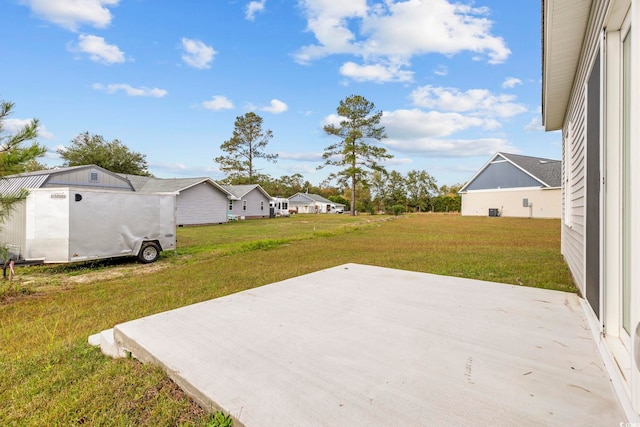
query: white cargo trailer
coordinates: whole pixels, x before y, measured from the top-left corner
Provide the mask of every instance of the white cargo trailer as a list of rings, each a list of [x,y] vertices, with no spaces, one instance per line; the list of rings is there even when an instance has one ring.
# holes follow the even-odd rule
[[[71,188],[57,188],[31,189],[26,201],[14,212],[3,226],[4,243],[8,244],[15,257],[24,261],[41,260],[46,263],[63,263],[129,256],[136,256],[143,264],[155,261],[162,250],[176,250],[176,195],[172,193],[140,193]]]

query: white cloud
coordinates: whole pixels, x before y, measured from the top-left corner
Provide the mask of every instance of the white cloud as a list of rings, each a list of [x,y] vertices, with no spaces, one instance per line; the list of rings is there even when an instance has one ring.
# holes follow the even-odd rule
[[[255,16],[256,13],[264,11],[265,7],[266,0],[260,0],[258,1],[253,1],[249,2],[246,8],[245,17],[245,19],[252,21],[254,20]]]
[[[209,69],[214,56],[217,52],[210,46],[208,46],[199,40],[184,38],[181,40],[183,52],[182,58],[185,63],[192,67],[200,69]]]
[[[107,64],[121,63],[125,61],[125,55],[117,46],[106,43],[104,38],[92,35],[79,35],[77,46],[72,46],[69,50],[76,51],[88,54],[92,61]]]
[[[261,108],[262,111],[264,111],[275,114],[279,114],[285,112],[288,108],[287,104],[277,99],[272,99],[269,106]]]
[[[390,112],[384,112],[382,118],[381,123],[385,126],[387,134],[399,138],[408,140],[429,137],[446,137],[473,127],[482,127],[486,123],[482,118],[462,115],[458,113],[445,113],[434,111],[430,111],[426,112],[418,109],[410,110],[397,110]]]
[[[298,62],[306,63],[325,56],[336,54],[350,54],[361,57],[371,64],[375,59],[409,61],[413,56],[436,53],[450,56],[465,51],[469,51],[484,58],[490,63],[504,62],[511,53],[502,38],[491,34],[492,22],[487,18],[488,8],[477,8],[444,0],[419,1],[415,0],[400,1],[388,0],[368,6],[366,0],[301,0],[300,4],[307,18],[307,29],[316,36],[317,43],[301,47],[295,56]]]
[[[217,95],[213,96],[211,100],[202,102],[203,107],[214,111],[218,111],[226,109],[232,109],[234,106],[232,102],[224,96]]]
[[[471,113],[481,115],[506,118],[528,111],[524,105],[514,102],[516,97],[512,95],[496,95],[485,89],[473,89],[463,92],[456,88],[452,88],[434,87],[429,85],[417,88],[412,92],[410,96],[414,105],[419,107],[434,108],[446,111]]]
[[[448,75],[448,67],[443,65],[439,65],[434,71],[434,74],[440,76],[444,76]]]
[[[346,62],[340,69],[340,73],[344,76],[359,82],[370,81],[379,83],[388,82],[411,82],[413,79],[413,72],[400,69],[400,65],[391,65],[387,66],[382,64],[364,65],[359,65],[352,62]]]
[[[99,28],[103,28],[109,25],[112,19],[112,15],[108,8],[116,6],[120,0],[21,0],[21,3],[27,5],[36,16],[60,26],[71,31],[77,31],[80,25],[85,24]]]
[[[513,147],[503,138],[489,137],[460,137],[459,134],[475,130],[480,132],[492,129],[496,126],[501,126],[495,120],[452,112],[425,111],[418,109],[402,109],[383,112],[381,123],[385,128],[388,138],[383,139],[379,142],[395,152],[409,153],[420,156],[449,157],[466,157],[490,155],[498,151],[514,151]],[[325,117],[322,122],[323,126],[331,124],[339,126],[341,117],[336,114],[332,114]]]
[[[322,160],[323,152],[301,152],[297,153],[287,152],[278,152],[278,160],[284,160],[307,161],[316,162]]]
[[[513,88],[518,85],[522,85],[522,81],[520,79],[512,77],[507,77],[502,84],[503,89],[504,88]]]
[[[533,117],[528,124],[524,126],[524,130],[530,132],[544,132],[545,128],[542,123],[542,117],[543,116],[540,115]]]
[[[167,91],[163,89],[142,87],[136,88],[128,84],[110,84],[104,85],[97,83],[92,85],[93,89],[97,90],[101,90],[111,94],[121,91],[125,92],[129,96],[140,96],[161,98],[167,95]]]
[[[8,118],[3,120],[2,126],[4,131],[5,131],[9,134],[14,135],[23,129],[24,127],[32,122],[32,119],[26,119]],[[39,124],[37,129],[38,131],[38,137],[46,139],[52,139],[54,135],[47,131],[43,124]]]
[[[456,139],[424,138],[409,140],[403,140],[392,138],[382,140],[386,146],[396,151],[429,157],[447,158],[464,157],[489,156],[499,151],[510,152],[518,151],[504,139],[496,138]]]

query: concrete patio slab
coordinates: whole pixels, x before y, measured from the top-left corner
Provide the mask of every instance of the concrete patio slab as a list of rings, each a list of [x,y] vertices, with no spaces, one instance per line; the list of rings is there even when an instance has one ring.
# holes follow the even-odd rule
[[[221,409],[233,416],[237,426],[302,426],[547,425],[613,426],[626,420],[600,357],[577,296],[573,294],[355,264],[348,264],[118,325],[114,329],[115,344],[142,361],[161,364],[173,380],[209,410]]]

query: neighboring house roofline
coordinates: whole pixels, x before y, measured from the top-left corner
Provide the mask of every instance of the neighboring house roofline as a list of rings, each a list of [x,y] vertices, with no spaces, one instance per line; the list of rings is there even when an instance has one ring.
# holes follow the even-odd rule
[[[228,198],[231,194],[219,184],[208,177],[182,178],[160,178],[126,174],[117,174],[120,176],[130,181],[136,192],[156,192],[161,191],[179,192],[184,191],[201,184],[206,183],[212,186],[222,192],[223,192]]]
[[[289,197],[289,199],[293,198],[299,195],[304,197],[313,202],[326,203],[335,204],[335,202],[333,202],[319,195],[315,194],[298,192],[292,196]]]
[[[230,194],[229,199],[232,200],[240,200],[244,197],[249,193],[257,188],[265,197],[270,200],[273,198],[258,184],[250,184],[246,185],[222,185],[223,188]]]
[[[490,165],[496,162],[496,159],[500,158],[504,161],[508,162],[541,184],[543,188],[558,188],[559,186],[549,184],[537,174],[526,167],[519,161],[524,159],[535,162],[547,164],[552,163],[560,163],[560,160],[551,159],[528,156],[499,152],[497,152],[474,174],[472,178],[465,183],[458,193],[461,194],[467,191],[467,187]]]

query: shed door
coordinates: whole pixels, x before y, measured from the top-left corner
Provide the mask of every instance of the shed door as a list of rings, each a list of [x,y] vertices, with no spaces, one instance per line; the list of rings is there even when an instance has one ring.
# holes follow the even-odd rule
[[[600,319],[600,179],[600,122],[601,118],[600,97],[600,53],[598,53],[588,81],[587,88],[586,169],[586,244],[585,252],[586,297],[596,316]]]

